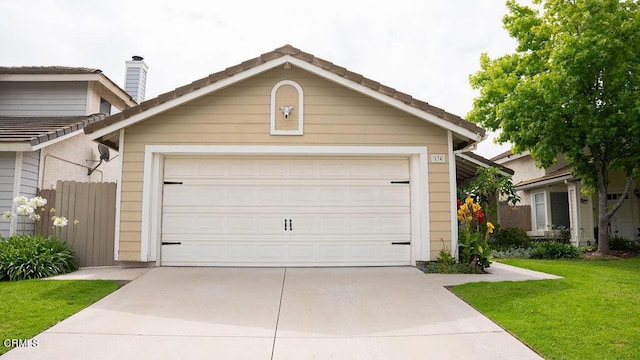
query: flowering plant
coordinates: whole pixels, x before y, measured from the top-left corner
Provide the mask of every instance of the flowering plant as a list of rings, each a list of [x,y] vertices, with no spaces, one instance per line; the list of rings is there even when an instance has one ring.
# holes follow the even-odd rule
[[[24,196],[19,196],[14,198],[14,202],[17,206],[15,213],[10,211],[4,212],[2,216],[4,220],[10,221],[17,216],[22,216],[22,231],[23,235],[26,235],[26,217],[35,222],[41,221],[41,216],[38,212],[44,212],[47,200],[39,196],[34,197],[30,199]],[[62,228],[68,225],[68,220],[64,217],[52,216],[51,220],[53,221],[54,236],[59,237]],[[77,228],[78,220],[73,221],[74,227],[74,241]],[[51,207],[50,211],[53,215],[55,213],[55,209]]]
[[[467,197],[464,202],[458,201],[458,208],[457,212],[459,225],[459,247],[460,261],[464,263],[469,263],[484,268],[489,267],[490,263],[490,256],[491,252],[488,245],[488,240],[489,234],[495,230],[495,226],[490,222],[486,222],[486,217],[480,205],[474,201],[471,197]]]
[[[36,211],[41,208],[44,212],[44,207],[47,203],[47,200],[41,197],[37,196],[33,198],[29,199],[24,196],[19,196],[14,199],[14,203],[17,205],[16,212],[7,211],[2,215],[3,219],[10,221],[17,215],[22,216],[22,233],[25,234],[26,218],[28,218],[33,221],[37,221],[41,219],[41,216]]]

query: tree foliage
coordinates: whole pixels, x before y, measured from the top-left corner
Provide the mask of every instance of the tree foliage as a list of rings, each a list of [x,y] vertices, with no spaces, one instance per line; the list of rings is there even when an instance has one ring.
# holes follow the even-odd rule
[[[481,70],[469,78],[472,86],[481,92],[467,118],[493,130],[501,129],[500,142],[513,142],[515,153],[529,150],[539,166],[548,167],[556,161],[558,153],[565,156],[575,176],[580,177],[585,188],[599,191],[599,217],[601,253],[608,251],[606,225],[626,196],[622,197],[614,207],[608,210],[606,197],[609,171],[622,170],[628,177],[625,196],[634,180],[640,173],[640,14],[637,0],[533,0],[534,7],[523,6],[511,0],[506,3],[510,12],[503,19],[505,28],[518,44],[515,52],[492,60],[484,53],[480,60]]]

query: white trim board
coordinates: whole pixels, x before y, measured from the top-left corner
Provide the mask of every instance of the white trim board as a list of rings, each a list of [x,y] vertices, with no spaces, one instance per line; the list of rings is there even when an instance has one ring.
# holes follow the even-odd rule
[[[412,195],[411,208],[412,233],[411,244],[411,264],[415,265],[417,260],[430,260],[430,241],[429,232],[430,228],[427,148],[418,146],[265,146],[261,145],[249,146],[236,145],[230,146],[204,145],[145,145],[142,209],[142,227],[140,255],[141,261],[155,261],[156,265],[160,266],[159,246],[161,231],[161,223],[159,219],[162,211],[163,157],[169,155],[250,156],[286,155],[293,156],[407,156],[410,161],[410,183]]]
[[[108,134],[174,108],[178,106],[232,85],[253,76],[284,64],[289,63],[309,72],[380,101],[395,108],[446,129],[450,130],[475,141],[481,141],[483,137],[479,134],[422,110],[407,104],[402,101],[381,93],[375,90],[360,84],[300,59],[287,54],[249,69],[220,80],[176,98],[167,101],[142,112],[98,130],[88,135],[93,141]]]

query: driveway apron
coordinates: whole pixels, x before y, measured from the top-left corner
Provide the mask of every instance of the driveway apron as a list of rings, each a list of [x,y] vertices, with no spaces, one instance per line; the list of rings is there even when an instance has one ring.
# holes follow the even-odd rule
[[[13,349],[4,355],[2,359],[110,359],[117,358],[152,359],[396,359],[413,358],[462,359],[477,356],[494,359],[541,359],[538,355],[488,319],[413,267],[373,267],[362,268],[155,268],[117,291],[37,336],[38,346]]]

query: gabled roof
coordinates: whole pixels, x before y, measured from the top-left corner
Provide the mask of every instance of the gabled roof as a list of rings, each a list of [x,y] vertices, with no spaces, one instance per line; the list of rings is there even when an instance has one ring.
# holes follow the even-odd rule
[[[568,165],[565,165],[544,176],[537,178],[529,180],[523,181],[515,185],[517,190],[522,190],[534,188],[553,184],[562,183],[566,180],[574,180],[576,179],[572,174],[570,169]]]
[[[450,130],[459,135],[458,143],[460,147],[464,147],[481,139],[485,135],[485,130],[472,123],[432,105],[358,74],[289,45],[280,48],[208,76],[144,102],[137,106],[123,111],[85,128],[85,133],[96,139],[160,113],[259,73],[286,63],[296,66],[375,98]]]
[[[100,92],[102,97],[120,109],[125,109],[137,105],[137,104],[129,94],[107,76],[99,69],[80,67],[56,66],[22,66],[18,67],[0,67],[0,81],[7,82],[25,82],[38,81],[53,82],[76,81],[93,81],[100,85],[93,89]]]
[[[95,114],[87,116],[61,117],[0,117],[0,151],[32,151],[52,144],[72,135],[80,134],[79,130],[81,130],[86,126],[106,118],[106,114]]]

